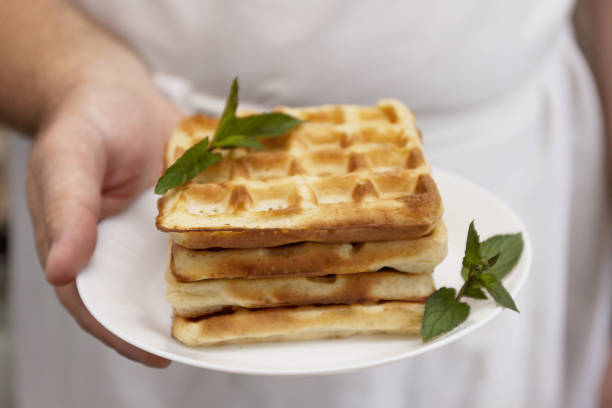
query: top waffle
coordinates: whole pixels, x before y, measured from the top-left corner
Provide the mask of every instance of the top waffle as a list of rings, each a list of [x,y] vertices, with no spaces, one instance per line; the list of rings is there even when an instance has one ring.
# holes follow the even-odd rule
[[[159,229],[168,232],[173,241],[188,248],[226,247],[231,248],[267,247],[303,241],[332,242],[357,242],[408,239],[422,236],[433,230],[442,214],[442,202],[423,154],[422,143],[414,123],[414,116],[403,104],[394,100],[382,100],[374,107],[343,105],[302,108],[279,108],[275,109],[307,121],[286,135],[273,139],[262,140],[266,150],[261,151],[239,148],[223,151],[223,158],[188,183],[166,193],[158,202],[159,213],[156,222]],[[174,133],[167,146],[165,163],[168,167],[192,145],[213,134],[218,120],[199,115],[185,119]]]

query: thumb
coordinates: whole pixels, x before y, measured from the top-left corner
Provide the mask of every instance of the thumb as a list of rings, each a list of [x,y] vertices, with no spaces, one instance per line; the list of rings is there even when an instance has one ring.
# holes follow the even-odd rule
[[[57,120],[41,133],[34,146],[30,159],[28,174],[28,201],[33,223],[38,253],[45,270],[47,280],[54,285],[63,285],[72,281],[89,260],[95,247],[97,236],[97,224],[100,212],[100,188],[105,165],[103,140],[93,129],[76,116]]]

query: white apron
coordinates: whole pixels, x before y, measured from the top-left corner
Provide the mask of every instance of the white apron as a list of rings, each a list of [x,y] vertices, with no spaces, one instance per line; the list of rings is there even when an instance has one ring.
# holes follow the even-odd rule
[[[504,199],[523,219],[533,239],[534,259],[532,275],[516,300],[522,314],[505,312],[474,334],[440,350],[394,364],[350,374],[307,378],[268,378],[218,373],[175,364],[166,370],[149,369],[125,359],[80,330],[58,303],[37,262],[25,201],[25,169],[29,145],[24,139],[15,138],[11,158],[11,260],[10,291],[15,399],[18,407],[197,407],[238,406],[261,407],[493,407],[594,407],[606,355],[610,316],[610,277],[602,261],[609,227],[604,218],[603,139],[599,107],[592,79],[569,31],[569,1],[498,0],[370,2],[317,1],[298,4],[278,1],[222,2],[80,1],[88,12],[139,50],[156,71],[185,78],[177,81],[160,74],[157,82],[183,106],[217,111],[233,75],[240,75],[242,101],[265,106],[280,104],[303,105],[331,102],[374,103],[380,97],[396,97],[415,109],[430,162],[482,184]]]

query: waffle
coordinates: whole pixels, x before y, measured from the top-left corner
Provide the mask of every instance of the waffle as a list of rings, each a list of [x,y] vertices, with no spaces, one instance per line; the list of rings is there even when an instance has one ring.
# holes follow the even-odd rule
[[[206,346],[233,343],[248,343],[264,341],[304,340],[326,338],[339,338],[357,334],[376,334],[383,333],[406,334],[419,334],[424,308],[424,303],[392,301],[376,304],[331,305],[327,306],[307,306],[292,308],[276,308],[253,310],[242,309],[228,313],[215,314],[197,319],[186,318],[174,315],[171,334],[177,339],[188,346]]]
[[[331,275],[320,277],[295,277],[252,279],[213,279],[190,283],[179,282],[168,270],[166,274],[167,289],[166,298],[173,307],[175,314],[185,317],[196,317],[239,307],[244,308],[256,308],[335,304],[346,304],[370,302],[377,302],[383,300],[424,301],[434,290],[432,274],[415,274],[386,271],[341,275]]]
[[[265,248],[210,250],[190,250],[173,243],[170,255],[170,269],[176,278],[184,282],[192,282],[205,279],[250,278],[293,276],[318,276],[332,274],[348,274],[377,271],[385,267],[392,268],[398,271],[416,273],[431,273],[447,254],[447,231],[443,222],[439,222],[433,232],[424,237],[409,240],[357,243],[324,243],[304,242],[277,247]]]
[[[324,242],[355,242],[401,240],[424,236],[433,230],[442,214],[442,202],[423,154],[422,143],[411,112],[400,101],[384,100],[374,107],[343,105],[293,109],[284,107],[276,109],[308,121],[280,138],[262,140],[267,150],[259,151],[241,148],[222,152],[223,158],[188,183],[167,192],[158,202],[157,228],[168,233],[174,242],[186,248],[254,248],[276,246],[305,241]],[[165,163],[168,167],[193,144],[213,134],[218,120],[199,115],[184,120],[167,145]]]

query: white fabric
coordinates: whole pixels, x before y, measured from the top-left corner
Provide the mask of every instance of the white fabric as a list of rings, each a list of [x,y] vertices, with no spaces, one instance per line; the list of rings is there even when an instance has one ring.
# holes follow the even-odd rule
[[[467,177],[495,192],[520,214],[532,236],[534,253],[533,273],[517,299],[521,315],[507,311],[474,334],[444,348],[409,360],[352,374],[305,378],[266,378],[217,373],[174,364],[166,371],[151,370],[126,360],[80,331],[58,304],[37,263],[24,201],[24,178],[28,143],[16,137],[11,158],[13,224],[11,232],[11,320],[14,339],[15,395],[18,407],[199,407],[206,406],[303,407],[321,406],[354,407],[452,406],[457,407],[594,407],[607,345],[610,317],[610,275],[602,260],[609,228],[604,217],[602,126],[599,107],[591,77],[568,29],[568,1],[407,1],[391,3],[325,1],[294,3],[263,1],[239,2],[131,2],[83,0],[87,9],[142,52],[155,69],[186,78],[180,81],[159,74],[158,82],[187,106],[202,104],[202,109],[216,110],[233,74],[241,75],[243,101],[264,105],[339,102],[374,103],[378,97],[397,97],[416,109],[431,163]]]
[[[548,53],[550,43],[558,33],[569,12],[572,0],[461,0],[400,0],[380,2],[333,0],[311,0],[307,2],[285,2],[277,0],[226,1],[158,0],[105,0],[79,0],[87,11],[142,53],[147,61],[157,70],[189,79],[198,91],[224,98],[232,76],[239,75],[242,81],[241,100],[274,105],[280,104],[299,105],[305,104],[366,102],[391,95],[402,97],[417,111],[446,111],[484,102],[508,92],[530,76]]]

